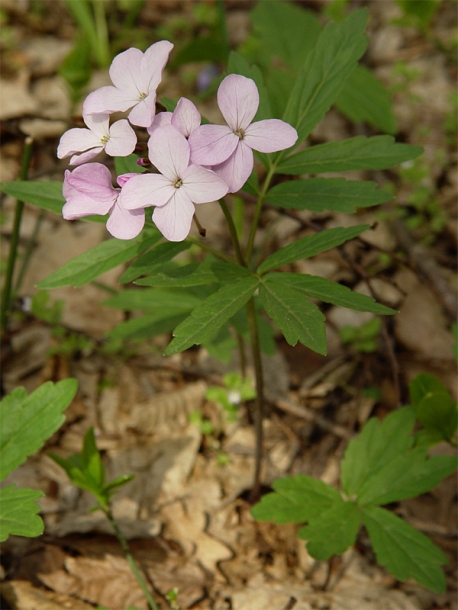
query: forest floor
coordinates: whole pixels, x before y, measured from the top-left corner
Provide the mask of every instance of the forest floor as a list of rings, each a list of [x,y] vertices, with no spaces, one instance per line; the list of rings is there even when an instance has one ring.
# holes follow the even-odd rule
[[[229,610],[422,610],[457,608],[456,587],[457,480],[450,478],[429,494],[392,506],[393,510],[430,537],[447,555],[447,593],[437,595],[412,582],[400,583],[378,566],[364,531],[355,547],[331,562],[315,562],[297,536],[297,526],[257,522],[250,515],[247,494],[252,482],[255,443],[250,404],[241,405],[235,422],[229,421],[219,405],[205,398],[209,386],[222,386],[224,373],[237,370],[237,357],[225,366],[198,347],[167,359],[161,355],[170,338],[163,336],[110,353],[102,337],[126,316],[122,311],[104,306],[108,289],[118,291],[119,267],[103,275],[98,284],[52,290],[49,299],[64,302],[59,321],[45,321],[52,304],[43,302],[41,318],[26,312],[24,304],[37,292],[36,284],[69,260],[108,237],[103,224],[67,221],[26,205],[21,234],[21,252],[35,244],[21,284],[13,326],[4,347],[3,384],[5,393],[22,384],[30,392],[45,381],[76,377],[79,385],[78,395],[67,410],[65,424],[40,453],[28,460],[7,481],[45,491],[41,506],[46,529],[38,539],[12,537],[3,545],[1,593],[4,609],[147,608],[144,598],[102,513],[89,512],[93,499],[73,486],[47,453],[65,456],[81,450],[84,433],[93,425],[109,478],[132,473],[136,478],[113,498],[113,510],[162,608],[169,607],[163,596],[176,587],[178,608]],[[398,125],[398,140],[425,147],[425,155],[409,167],[388,172],[348,172],[347,177],[368,178],[397,191],[395,199],[377,210],[358,213],[357,221],[375,225],[368,236],[345,247],[345,257],[333,250],[296,266],[296,271],[317,274],[365,291],[369,282],[382,302],[399,310],[399,314],[382,322],[382,329],[369,353],[340,341],[339,328],[366,324],[373,315],[336,308],[327,309],[329,354],[324,358],[301,346],[291,347],[279,338],[276,356],[265,359],[268,406],[263,474],[266,490],[276,478],[303,473],[337,486],[340,460],[348,442],[372,415],[381,417],[408,401],[408,384],[417,373],[434,373],[457,398],[456,373],[451,326],[456,319],[457,173],[456,126],[457,66],[445,49],[457,32],[455,2],[443,2],[427,35],[395,22],[401,9],[390,0],[349,3],[369,7],[371,43],[365,61],[391,92]],[[58,70],[75,37],[75,25],[59,1],[3,0],[1,4],[3,62],[0,86],[2,130],[0,182],[18,178],[25,133],[33,135],[35,143],[30,179],[61,180],[67,164],[54,155],[61,134],[73,125],[70,102]],[[173,20],[191,14],[195,1],[147,0],[142,10],[138,35],[148,38],[148,31],[166,32]],[[312,144],[375,133],[332,110],[311,135]],[[192,98],[199,64],[189,64],[165,75],[159,93],[176,100],[183,94]],[[248,31],[250,2],[227,2],[228,35],[236,46]],[[221,218],[211,206],[203,206],[201,222],[214,242],[229,249]],[[2,258],[7,256],[15,201],[5,196],[2,214]],[[278,225],[278,243],[284,244],[298,232],[297,222],[285,216]],[[190,418],[195,411],[211,422],[213,431],[207,434]],[[107,82],[107,74],[95,71],[88,91]],[[327,227],[348,223],[348,216],[330,213]],[[302,4],[321,12],[327,3],[319,0]],[[208,117],[215,111],[213,97],[203,104]]]

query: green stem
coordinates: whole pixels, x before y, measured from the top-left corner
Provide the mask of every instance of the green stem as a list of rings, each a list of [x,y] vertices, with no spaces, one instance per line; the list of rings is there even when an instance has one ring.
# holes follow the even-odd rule
[[[12,280],[17,256],[21,222],[24,205],[24,201],[17,201],[16,206],[8,259],[5,277],[5,281],[1,306],[0,313],[0,326],[2,333],[6,331],[8,320],[8,315],[11,299]],[[25,139],[20,174],[20,180],[26,180],[28,175],[32,154],[33,140],[30,136]]]
[[[276,167],[273,163],[269,170],[264,181],[263,187],[258,197],[249,235],[248,242],[245,251],[245,259],[250,264],[253,251],[254,242],[262,209],[264,198],[269,188],[273,176],[275,172]]]
[[[254,502],[259,499],[261,488],[261,470],[263,451],[263,445],[264,387],[263,370],[259,338],[259,334],[256,316],[256,312],[254,296],[248,302],[246,306],[248,323],[250,335],[252,354],[255,372],[256,391],[254,421],[256,441],[255,456],[255,469],[253,485],[250,495],[250,501]]]
[[[108,30],[105,11],[104,2],[99,0],[93,0],[93,6],[97,39],[97,52],[99,67],[104,69],[110,65],[110,48]]]
[[[238,264],[237,259],[231,256],[225,254],[219,251],[205,243],[196,238],[192,237],[188,237],[187,240],[203,249],[207,251],[216,257],[226,262],[233,264]]]
[[[234,247],[239,265],[245,267],[247,266],[243,255],[238,237],[237,231],[231,214],[224,200],[220,199],[219,202],[221,208],[225,216],[229,229],[231,237]]]
[[[43,221],[46,215],[46,211],[42,210],[39,215],[37,219],[34,227],[33,232],[31,237],[19,271],[17,277],[15,285],[15,293],[19,292],[22,282],[30,261],[33,252],[36,245],[38,235]]]
[[[110,522],[114,530],[130,568],[141,588],[147,600],[151,610],[159,610],[135,561],[127,542],[118,525],[114,517],[110,508],[106,509],[102,509]]]
[[[245,380],[246,378],[246,362],[245,345],[244,340],[241,334],[235,329],[236,340],[237,340],[240,362],[240,368],[242,379]]]

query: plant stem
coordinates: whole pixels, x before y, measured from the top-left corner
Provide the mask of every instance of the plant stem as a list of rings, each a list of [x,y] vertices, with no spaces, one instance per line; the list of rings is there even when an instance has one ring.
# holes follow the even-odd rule
[[[24,205],[23,201],[16,201],[15,215],[12,232],[8,259],[5,277],[5,281],[0,312],[0,326],[2,333],[6,331],[8,320],[8,314],[10,306],[11,298],[12,280],[17,256],[17,252],[19,240],[21,222]],[[32,154],[33,140],[30,136],[25,139],[20,174],[20,180],[26,180],[28,175]]]
[[[275,172],[275,165],[272,165],[269,170],[264,181],[263,187],[258,197],[254,214],[251,226],[247,245],[245,251],[245,260],[250,264],[253,251],[255,237],[258,226],[263,204],[264,198],[268,190],[270,183]]]
[[[256,440],[255,457],[255,469],[253,485],[250,495],[250,501],[254,502],[259,499],[261,487],[261,481],[260,477],[263,452],[263,442],[264,390],[263,368],[262,364],[258,330],[254,297],[252,297],[248,302],[246,306],[248,323],[250,335],[253,362],[255,371],[256,390],[254,422]]]
[[[95,25],[97,40],[97,52],[99,67],[102,68],[109,67],[111,58],[110,47],[107,23],[104,3],[99,0],[93,0],[93,8],[95,19]]]
[[[102,509],[110,522],[114,530],[131,570],[138,582],[147,600],[151,610],[159,610],[136,563],[127,542],[118,525],[114,517],[110,508],[106,509]]]
[[[231,237],[233,243],[237,258],[238,262],[241,266],[246,267],[246,262],[243,255],[239,241],[237,231],[231,214],[224,200],[220,199],[219,203],[227,221]]]
[[[207,251],[216,257],[226,262],[233,264],[238,264],[238,261],[233,257],[225,254],[219,251],[205,243],[193,237],[186,238],[192,243]]]
[[[46,214],[46,210],[42,210],[39,215],[37,219],[34,227],[33,232],[28,245],[19,271],[17,277],[15,285],[15,293],[19,292],[20,288],[31,258],[33,251],[36,246],[37,239],[41,226]]]

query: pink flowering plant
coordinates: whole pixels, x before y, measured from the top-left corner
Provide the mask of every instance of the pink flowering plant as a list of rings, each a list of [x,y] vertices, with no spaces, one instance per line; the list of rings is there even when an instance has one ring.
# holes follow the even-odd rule
[[[381,170],[414,158],[423,152],[419,147],[396,143],[391,135],[361,137],[309,147],[307,138],[339,96],[366,49],[366,10],[360,9],[338,24],[324,27],[314,48],[307,53],[285,99],[279,100],[272,88],[267,87],[260,69],[249,64],[242,56],[232,51],[217,91],[217,103],[225,124],[209,124],[192,101],[182,97],[176,104],[165,98],[158,105],[157,92],[173,45],[167,41],[156,42],[144,52],[131,47],[114,58],[109,71],[112,84],[90,93],[82,106],[86,128],[72,128],[62,135],[57,152],[59,159],[70,158],[63,182],[21,182],[2,184],[2,190],[49,210],[58,211],[67,220],[83,219],[106,223],[109,239],[69,262],[38,284],[43,290],[68,285],[79,287],[114,267],[130,263],[120,278],[121,285],[135,283],[107,301],[107,305],[126,310],[143,310],[144,315],[126,320],[111,331],[110,336],[119,340],[140,339],[171,332],[173,336],[164,353],[167,357],[201,344],[212,354],[228,362],[235,348],[250,347],[256,382],[255,412],[256,452],[252,498],[260,496],[264,406],[264,380],[261,353],[273,354],[276,328],[292,347],[299,342],[319,354],[326,354],[325,316],[316,301],[378,314],[395,314],[392,309],[346,287],[320,277],[293,272],[290,265],[341,245],[370,229],[369,225],[350,222],[348,227],[316,227],[275,251],[268,231],[260,232],[260,221],[267,222],[273,217],[264,215],[267,206],[277,215],[285,211],[304,226],[300,211],[349,213],[389,201],[393,195],[378,189],[374,182],[320,176],[348,170]],[[224,248],[200,218],[202,209],[221,208],[232,245]],[[201,256],[176,263],[175,257],[192,247]],[[105,164],[107,157],[114,157],[114,163]]]
[[[232,51],[217,91],[217,103],[225,124],[210,124],[192,101],[183,97],[176,104],[166,98],[158,105],[157,94],[173,44],[167,41],[154,42],[145,52],[131,48],[114,57],[109,72],[112,84],[89,93],[82,106],[86,128],[71,128],[62,135],[56,155],[69,160],[63,183],[16,183],[2,186],[4,191],[19,193],[26,200],[57,211],[67,220],[105,221],[110,238],[67,264],[39,283],[41,289],[88,283],[114,266],[131,262],[120,279],[121,284],[135,283],[107,301],[107,305],[127,310],[143,310],[145,315],[125,321],[112,330],[109,336],[121,340],[146,338],[172,331],[173,337],[164,354],[168,357],[200,343],[212,354],[228,362],[236,346],[250,345],[256,380],[256,416],[257,450],[253,492],[257,494],[260,484],[264,390],[261,352],[274,353],[275,326],[292,346],[299,342],[322,355],[326,353],[325,317],[316,300],[382,315],[396,313],[391,309],[328,279],[292,272],[288,265],[341,245],[371,228],[359,223],[309,233],[273,252],[271,242],[259,238],[259,224],[266,206],[296,215],[303,210],[356,213],[358,209],[386,202],[393,196],[378,189],[376,183],[322,177],[317,174],[353,169],[382,169],[420,155],[421,148],[395,143],[391,136],[358,137],[311,147],[303,143],[335,101],[368,45],[364,31],[368,12],[359,9],[338,25],[328,24],[301,67],[280,114],[273,112],[273,90],[268,91],[260,70]],[[199,220],[200,210],[216,206],[222,210],[233,249],[219,249],[215,237]],[[173,259],[192,246],[206,255],[182,265]],[[116,176],[103,161],[113,156]]]

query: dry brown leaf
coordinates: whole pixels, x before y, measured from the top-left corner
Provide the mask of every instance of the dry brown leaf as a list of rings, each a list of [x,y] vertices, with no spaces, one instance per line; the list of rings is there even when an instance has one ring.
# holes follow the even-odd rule
[[[13,610],[88,610],[88,605],[77,599],[61,593],[57,593],[36,588],[28,581],[8,581],[0,584],[0,593],[9,604]]]

